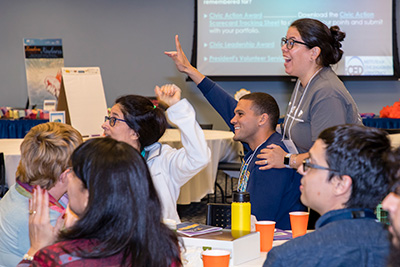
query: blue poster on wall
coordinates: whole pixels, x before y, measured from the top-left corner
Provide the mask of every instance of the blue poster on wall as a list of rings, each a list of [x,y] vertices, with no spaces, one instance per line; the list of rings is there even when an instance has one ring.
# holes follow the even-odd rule
[[[64,67],[64,63],[62,45],[62,39],[39,39],[25,38],[24,43],[25,63],[28,93],[30,105],[42,109],[44,100],[58,100],[61,84],[61,68]]]

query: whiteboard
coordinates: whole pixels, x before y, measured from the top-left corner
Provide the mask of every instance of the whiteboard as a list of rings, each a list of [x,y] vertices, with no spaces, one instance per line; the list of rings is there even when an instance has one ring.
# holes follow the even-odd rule
[[[81,133],[83,137],[93,137],[100,136],[103,131],[101,126],[104,121],[104,117],[107,116],[107,107],[103,84],[99,67],[71,67],[67,68],[62,68],[62,90],[64,90],[66,103],[61,106],[66,105],[65,109],[68,114],[67,122]],[[60,110],[60,103],[59,104],[58,110]],[[59,101],[63,101],[60,98]]]

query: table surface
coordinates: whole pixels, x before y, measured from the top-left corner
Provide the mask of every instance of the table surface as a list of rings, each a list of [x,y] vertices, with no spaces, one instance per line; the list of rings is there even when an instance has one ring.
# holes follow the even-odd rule
[[[22,143],[23,139],[0,139],[0,152],[2,152],[6,155],[20,155],[20,144]]]
[[[269,253],[265,252],[260,252],[260,256],[259,257],[249,261],[240,264],[234,265],[233,264],[231,259],[230,264],[229,266],[238,267],[258,267],[262,266],[266,259]],[[189,259],[192,261],[185,264],[183,265],[185,266],[198,267],[202,267],[203,265],[201,259],[200,252],[201,254],[201,249],[199,248],[195,249],[195,247],[189,247],[187,250],[193,253]],[[274,240],[273,243],[273,247],[275,247],[283,244],[286,242],[291,240],[291,238],[287,239],[279,240]],[[311,233],[315,230],[307,230],[307,233]],[[291,229],[287,231],[291,232]]]
[[[188,256],[189,255],[185,254],[186,259],[189,259],[189,261],[184,262],[184,266],[198,267],[202,267],[203,265],[201,259],[200,252],[201,254],[202,249],[193,247],[188,247],[186,251],[187,252],[192,253],[192,255]],[[262,266],[266,259],[268,254],[267,252],[260,252],[260,256],[259,257],[249,261],[239,264],[234,265],[232,260],[230,260],[230,265],[228,266],[239,267],[258,267]],[[285,240],[274,240],[273,243],[273,247],[279,246],[280,245],[292,239],[287,239]],[[312,231],[314,230],[308,230],[308,232]]]

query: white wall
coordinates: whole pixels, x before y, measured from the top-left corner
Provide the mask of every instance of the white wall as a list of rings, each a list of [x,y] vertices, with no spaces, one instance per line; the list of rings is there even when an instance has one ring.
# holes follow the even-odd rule
[[[171,60],[164,55],[163,50],[174,50],[174,35],[179,33],[182,46],[189,57],[191,53],[194,22],[194,0],[113,0],[62,1],[58,0],[18,0],[16,1],[0,1],[0,106],[24,107],[27,99],[27,92],[22,38],[63,38],[65,66],[69,67],[92,66],[100,66],[108,105],[111,106],[115,98],[124,94],[134,93],[148,96],[153,95],[153,86],[174,82],[183,89],[183,96],[188,98],[194,105],[201,123],[213,123],[215,129],[227,129],[223,122],[198,91],[192,82],[186,82],[183,75],[177,72]],[[383,106],[391,105],[400,98],[400,81],[364,81],[362,82],[346,82],[347,87],[357,103],[361,112],[369,112],[378,113]],[[293,83],[283,82],[220,82],[224,88],[233,93],[242,87],[252,91],[264,91],[276,97],[283,115],[293,87]]]

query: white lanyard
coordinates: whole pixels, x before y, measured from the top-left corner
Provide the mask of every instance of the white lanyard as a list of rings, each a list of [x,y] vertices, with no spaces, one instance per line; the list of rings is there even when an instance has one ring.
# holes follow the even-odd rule
[[[293,114],[293,118],[290,119],[292,119],[288,130],[288,139],[291,140],[292,140],[291,135],[291,129],[295,120],[295,118],[297,115],[304,97],[310,84],[312,80],[322,69],[321,67],[320,69],[315,72],[308,82],[301,96],[298,104],[296,110],[294,110]],[[299,90],[300,84],[300,80],[298,79],[295,86],[295,94],[293,100],[293,102],[295,102],[297,98],[297,95]],[[284,128],[282,139],[282,141],[284,140],[286,132],[287,127],[287,123],[285,123]],[[288,118],[290,117],[289,113],[290,113],[294,105],[294,103],[292,103],[292,104],[289,108],[288,112],[286,115],[287,119]]]

